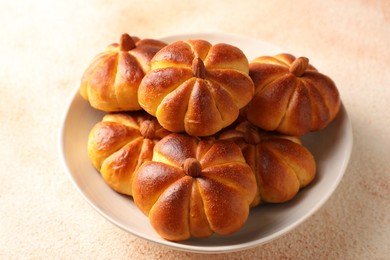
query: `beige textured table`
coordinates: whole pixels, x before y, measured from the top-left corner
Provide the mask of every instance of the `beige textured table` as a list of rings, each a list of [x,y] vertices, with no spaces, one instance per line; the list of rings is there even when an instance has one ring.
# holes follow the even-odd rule
[[[335,80],[353,124],[354,146],[349,165],[343,179],[335,192],[321,209],[291,232],[267,244],[240,252],[208,256],[217,259],[336,259],[390,259],[390,58],[390,2],[386,0],[334,1],[182,1],[176,0],[154,1],[16,1],[0,1],[0,6],[0,259],[200,259],[207,256],[169,249],[136,237],[123,231],[94,211],[75,189],[66,174],[58,155],[58,132],[65,107],[78,84],[83,71],[94,55],[124,32],[139,36],[156,38],[173,34],[200,32],[217,32],[239,34],[266,41],[299,56],[307,56],[317,68]]]

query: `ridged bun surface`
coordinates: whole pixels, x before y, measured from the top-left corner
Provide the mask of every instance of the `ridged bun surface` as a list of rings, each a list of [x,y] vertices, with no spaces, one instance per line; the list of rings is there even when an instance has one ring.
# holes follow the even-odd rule
[[[216,141],[210,138],[201,139],[184,134],[173,133],[165,137],[155,146],[152,161],[145,162],[139,169],[133,182],[133,195],[134,201],[141,211],[148,216],[153,227],[160,236],[168,240],[179,241],[185,240],[191,237],[208,237],[215,233],[222,235],[228,235],[239,230],[245,223],[249,214],[249,206],[253,201],[256,191],[256,181],[252,169],[246,164],[240,149],[234,142],[224,141]]]
[[[273,56],[264,56],[254,59],[250,64],[250,75],[255,85],[255,93],[253,98],[243,111],[249,121],[260,128],[270,131],[275,130],[284,134],[291,135],[300,136],[312,131],[317,131],[322,129],[328,125],[336,116],[340,108],[341,101],[338,90],[334,82],[327,76],[319,72],[310,64],[308,59],[304,57],[295,58],[293,55],[285,53]]]
[[[143,39],[141,40],[137,37],[132,37],[127,34],[123,34],[119,43],[115,43],[110,45],[101,53],[96,56],[83,74],[80,85],[80,93],[83,98],[89,101],[90,105],[96,109],[107,112],[129,111],[140,110],[141,108],[138,102],[138,91],[139,85],[144,76],[150,69],[150,62],[153,57],[162,47],[167,45],[160,41],[152,39]]]
[[[157,120],[143,111],[136,112],[120,113],[110,113],[104,116],[102,120],[96,124],[91,130],[88,139],[88,156],[94,166],[100,173],[107,184],[114,190],[120,193],[132,196],[132,182],[135,172],[140,166],[144,162],[152,159],[154,145],[162,138],[171,132],[164,129],[158,124]]]
[[[248,60],[242,51],[236,47],[222,43],[214,45],[204,40],[189,40],[187,41],[178,41],[170,44],[159,51],[152,60],[150,72],[145,76],[140,85],[138,95],[139,103],[144,110],[155,116],[163,127],[173,132],[185,132],[194,136],[209,136],[229,125],[238,117],[240,109],[249,103],[254,93],[254,85],[248,74],[249,70]]]
[[[239,145],[247,162],[251,167],[256,177],[258,188],[256,198],[251,205],[253,207],[263,203],[280,203],[288,201],[294,198],[301,189],[307,186],[312,182],[316,175],[316,163],[314,158],[310,151],[304,147],[298,137],[288,136],[274,132],[267,132],[259,129],[247,121],[237,125],[235,129],[231,129],[221,132],[218,139],[233,141]]]

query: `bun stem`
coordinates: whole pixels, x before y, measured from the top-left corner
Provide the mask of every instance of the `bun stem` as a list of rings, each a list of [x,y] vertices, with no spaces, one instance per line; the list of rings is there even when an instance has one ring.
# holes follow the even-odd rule
[[[200,162],[197,159],[193,158],[188,158],[184,161],[183,166],[183,167],[185,174],[194,178],[199,177],[201,174],[202,170]]]
[[[130,50],[135,48],[136,46],[134,41],[131,36],[129,36],[126,32],[124,35],[123,33],[120,39],[120,50],[123,51],[130,51]]]
[[[305,57],[299,57],[293,62],[290,68],[290,72],[294,74],[295,76],[300,77],[303,75],[307,68],[309,63],[309,59]]]
[[[192,63],[192,69],[194,76],[198,78],[205,79],[206,77],[206,70],[203,62],[198,56],[196,59],[195,57]]]

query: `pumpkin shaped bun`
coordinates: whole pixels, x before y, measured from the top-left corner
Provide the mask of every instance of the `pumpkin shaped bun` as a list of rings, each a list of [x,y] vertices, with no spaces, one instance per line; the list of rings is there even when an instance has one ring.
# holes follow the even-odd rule
[[[173,132],[185,132],[194,136],[209,136],[234,122],[242,108],[252,99],[254,92],[254,85],[248,74],[249,70],[248,60],[241,50],[233,46],[222,43],[214,45],[204,40],[176,41],[163,48],[154,56],[151,62],[151,69],[141,82],[138,94],[139,103],[144,110],[156,117],[163,127]]]
[[[256,177],[258,186],[258,191],[255,199],[251,205],[253,207],[261,203],[280,203],[288,201],[292,199],[297,195],[298,191],[312,182],[316,173],[316,165],[313,155],[301,143],[298,137],[288,136],[272,132],[268,132],[260,130],[247,121],[238,124],[235,129],[222,131],[219,137],[220,140],[229,140],[233,141],[239,145],[247,162],[252,169]]]
[[[138,102],[138,88],[141,81],[144,76],[150,69],[150,61],[157,51],[167,45],[161,41],[150,39],[145,39],[141,40],[136,37],[132,37],[127,34],[123,34],[120,39],[120,43],[115,43],[110,45],[101,53],[96,56],[84,73],[80,86],[80,93],[83,98],[89,101],[90,105],[96,109],[107,112],[125,111],[134,110],[140,110],[141,108]]]
[[[300,136],[311,131],[317,131],[327,126],[336,116],[340,107],[340,100],[339,93],[333,81],[327,76],[317,71],[314,67],[309,64],[309,60],[304,57],[296,58],[292,55],[288,54],[280,54],[275,56],[264,56],[254,59],[250,64],[250,75],[255,85],[255,94],[253,99],[243,111],[249,121],[258,127],[270,131],[276,130],[281,133],[289,135]]]
[[[170,133],[159,125],[157,120],[143,111],[128,113],[110,113],[105,115],[102,120],[95,125],[90,132],[88,140],[88,155],[93,165],[100,173],[106,183],[114,190],[120,193],[132,196],[132,183],[134,171],[145,161],[152,159],[154,145],[163,137]]]
[[[159,235],[165,239],[175,241],[185,240],[191,237],[207,237],[215,233],[222,235],[228,235],[240,229],[246,221],[249,214],[249,206],[253,201],[256,191],[256,181],[252,169],[246,164],[240,149],[234,142],[222,141],[216,141],[210,138],[202,139],[184,134],[173,133],[160,140],[154,148],[153,159],[144,163],[137,172],[133,182],[133,195],[134,201],[141,211],[149,217],[151,224]]]

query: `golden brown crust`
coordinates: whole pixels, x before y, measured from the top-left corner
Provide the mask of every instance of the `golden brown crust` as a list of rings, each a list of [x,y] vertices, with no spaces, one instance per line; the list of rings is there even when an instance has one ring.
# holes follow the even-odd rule
[[[249,214],[249,205],[253,200],[257,189],[254,175],[251,169],[245,162],[240,149],[235,143],[226,141],[216,141],[211,138],[201,139],[183,134],[170,134],[161,140],[154,148],[153,160],[146,162],[139,168],[133,183],[133,197],[136,204],[150,219],[151,224],[162,237],[169,240],[178,241],[187,239],[192,236],[197,237],[207,237],[215,233],[222,235],[230,234],[240,229],[245,222]]]
[[[133,112],[131,113],[111,113],[104,116],[101,122],[97,123],[90,132],[88,140],[88,155],[93,165],[101,174],[105,182],[113,189],[118,192],[128,195],[132,195],[132,181],[134,171],[139,168],[142,163],[152,159],[154,145],[163,137],[170,133],[161,127],[158,123],[156,119],[144,112]],[[147,127],[151,129],[142,129]]]
[[[251,205],[252,207],[256,206],[262,202],[275,203],[285,202],[294,198],[300,189],[310,184],[314,179],[316,172],[316,165],[313,155],[301,143],[298,137],[282,135],[275,132],[266,132],[258,129],[247,121],[238,124],[236,128],[220,132],[219,139],[235,141],[240,147],[246,161],[251,167],[256,177],[258,188],[256,198]]]
[[[212,235],[213,231],[211,228],[204,209],[204,204],[203,199],[199,190],[198,182],[193,182],[190,201],[190,207],[189,209],[191,216],[189,219],[189,227],[192,233],[192,236],[201,238],[204,237],[208,237]]]
[[[248,61],[244,53],[238,48],[224,43],[220,43],[211,47],[205,59],[204,57],[204,63],[206,67],[210,70],[222,70],[226,69],[231,70],[236,70],[241,72],[245,75],[249,74]]]
[[[191,195],[193,179],[187,176],[185,176],[168,186],[155,203],[149,212],[150,223],[159,235],[168,240],[180,241],[188,239],[191,235],[191,232],[189,226],[189,203]]]
[[[81,80],[80,89],[80,93],[83,98],[89,101],[92,107],[104,111],[109,112],[133,110],[140,110],[141,108],[138,102],[138,88],[141,81],[144,76],[150,69],[150,62],[152,58],[160,49],[166,45],[165,43],[155,40],[148,39],[140,40],[136,37],[132,37],[123,33],[120,44],[112,44],[107,47],[106,50],[96,56],[86,70]]]
[[[325,75],[318,72],[314,67],[307,63],[307,59],[302,57],[297,59],[292,55],[288,54],[280,54],[272,57],[268,56],[258,57],[250,63],[250,75],[255,85],[255,93],[253,99],[243,110],[248,120],[260,128],[271,131],[275,130],[285,134],[299,136],[311,131],[317,131],[327,126],[336,116],[340,107],[340,99],[338,90],[333,81]]]
[[[157,117],[163,127],[174,132],[186,132],[191,135],[198,136],[208,136],[231,124],[238,116],[239,110],[250,101],[254,93],[254,85],[248,74],[249,69],[247,60],[242,51],[233,46],[225,44],[211,45],[208,41],[198,40],[190,40],[188,41],[177,41],[161,49],[153,58],[151,64],[151,70],[142,80],[138,93],[139,102],[142,108],[149,113]],[[194,71],[194,67],[200,60],[201,66],[195,66],[198,70]]]

